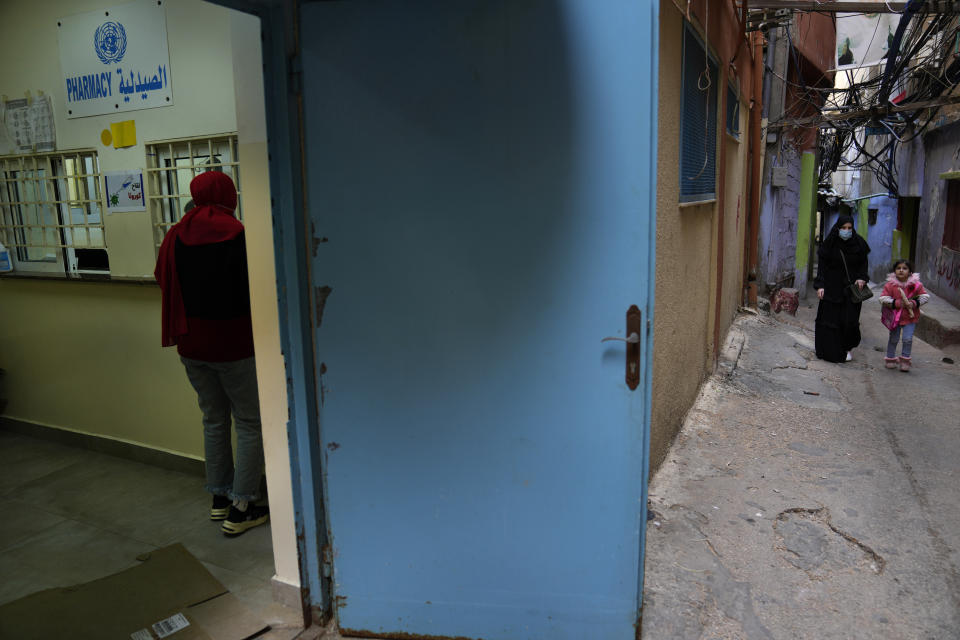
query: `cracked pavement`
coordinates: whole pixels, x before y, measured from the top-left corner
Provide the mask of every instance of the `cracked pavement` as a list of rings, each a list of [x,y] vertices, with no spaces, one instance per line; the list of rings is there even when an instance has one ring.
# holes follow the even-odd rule
[[[642,637],[652,639],[960,639],[960,366],[941,361],[946,355],[959,362],[956,346],[945,352],[914,339],[914,369],[908,374],[882,367],[887,333],[879,321],[879,312],[866,303],[861,319],[863,341],[852,362],[839,365],[816,360],[813,349],[815,306],[803,300],[797,317],[740,315],[729,332],[717,372],[706,382],[649,490],[653,518],[647,525]]]

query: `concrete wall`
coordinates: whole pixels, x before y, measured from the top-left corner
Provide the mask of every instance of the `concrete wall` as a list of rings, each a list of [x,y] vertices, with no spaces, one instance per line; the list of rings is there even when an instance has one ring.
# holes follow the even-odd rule
[[[865,231],[861,226],[857,224],[857,233],[866,238],[871,250],[868,262],[869,275],[871,282],[882,282],[890,271],[890,267],[894,258],[892,250],[894,234],[897,226],[898,200],[884,196],[879,196],[868,199],[867,209],[877,209],[877,215],[875,224],[868,224]]]
[[[902,256],[898,253],[895,257],[893,248],[896,232],[899,200],[885,196],[876,196],[871,198],[864,198],[846,202],[850,208],[849,215],[853,216],[857,233],[866,240],[871,250],[868,259],[868,272],[871,281],[875,283],[883,282],[890,270],[893,258]],[[827,218],[825,228],[827,234],[837,220],[839,213],[832,213]],[[877,209],[877,215],[875,224],[869,224],[869,209]]]
[[[737,46],[740,41],[728,3],[710,2],[710,47],[722,61],[736,57],[737,70],[743,74],[733,82],[741,88],[741,142],[726,135],[722,109],[718,110],[718,173],[718,200],[680,206],[678,199],[680,123],[674,115],[680,112],[682,80],[682,33],[685,9],[668,0],[662,0],[660,31],[657,214],[656,299],[653,365],[653,393],[651,435],[651,473],[658,467],[704,379],[713,371],[716,346],[729,328],[742,295],[744,231],[748,199],[746,190],[748,141],[747,120],[750,88],[748,48]],[[695,27],[701,34],[705,8],[703,1],[690,5]],[[724,77],[719,86],[726,86]]]
[[[765,147],[761,194],[757,277],[760,294],[768,293],[773,286],[795,286],[804,297],[810,261],[805,249],[814,245],[807,229],[815,227],[815,206],[811,212],[811,190],[816,192],[816,184],[801,185],[803,151],[812,151],[816,145],[816,128],[768,129]],[[799,118],[817,113],[816,106],[809,102],[808,92],[798,90],[797,85],[830,86],[836,36],[835,26],[832,16],[813,13],[797,13],[788,29],[778,29],[769,36],[774,45],[767,47],[766,68],[777,70],[777,76],[768,71],[765,80],[764,108],[770,122],[775,122],[783,118]],[[786,168],[786,183],[782,186],[772,186],[772,178],[775,167]],[[802,229],[798,229],[798,220],[802,217],[805,223]],[[791,84],[785,85],[781,77],[789,78]],[[806,211],[800,212],[801,200],[806,206]],[[802,255],[797,255],[799,245]]]
[[[791,82],[786,88],[785,115],[790,118],[799,118],[817,115],[819,111],[817,104],[810,100],[810,91],[801,87],[832,87],[834,59],[836,33],[832,16],[815,13],[796,13],[789,29],[790,40],[796,52],[787,52],[786,76]],[[802,151],[813,151],[817,143],[817,127],[790,128],[786,133],[794,144]],[[771,114],[772,119],[779,114]]]
[[[239,131],[241,169],[254,327],[278,580],[295,584],[299,582],[293,522],[286,430],[285,374],[279,342],[262,91],[260,86],[259,33],[256,20],[197,0],[165,1],[171,70],[174,77],[174,105],[170,107],[67,120],[65,116],[56,23],[60,16],[112,6],[99,0],[62,0],[40,3],[23,0],[6,0],[0,7],[0,53],[5,61],[0,79],[0,93],[12,98],[41,90],[53,97],[59,150],[83,147],[96,148],[103,171],[145,166],[144,141]],[[157,285],[34,281],[0,278],[0,363],[7,371],[7,417],[123,441],[196,459],[202,458],[202,431],[195,397],[174,349],[160,348],[160,293]],[[149,212],[104,216],[112,275],[151,277],[156,257]],[[99,134],[115,120],[136,120],[138,146],[119,150],[101,145]],[[233,52],[238,55],[236,83]]]
[[[924,172],[925,160],[924,137],[918,136],[908,143],[900,145],[897,151],[896,176],[898,182],[899,194],[906,197],[922,197],[924,185]]]
[[[835,56],[836,28],[833,15],[825,13],[797,12],[794,16],[794,24],[791,32],[793,43],[799,55],[809,62],[816,69],[821,72],[834,68]]]
[[[56,282],[0,279],[0,362],[7,373],[5,381],[9,403],[5,415],[12,418],[135,443],[197,459],[202,458],[202,437],[195,395],[185,377],[175,351],[160,349],[158,334],[159,291],[155,286],[120,284]]]
[[[925,157],[924,186],[920,204],[916,267],[924,284],[933,292],[955,306],[960,306],[960,253],[943,247],[942,243],[946,217],[947,181],[939,177],[944,172],[960,170],[960,121],[935,129],[924,137]]]
[[[720,320],[720,343],[743,301],[744,269],[746,258],[743,252],[749,203],[749,193],[747,189],[749,148],[747,127],[748,101],[742,101],[740,112],[741,118],[740,128],[741,134],[739,139],[724,133],[725,143],[725,166],[724,207],[726,214],[723,218],[723,228],[721,252],[724,257],[722,274],[719,316]]]
[[[781,148],[783,139],[781,135],[777,144],[767,146],[762,183],[760,216],[758,278],[761,294],[765,291],[766,285],[787,284],[794,275],[797,239],[797,214],[799,203],[801,164],[800,154],[792,147]],[[787,178],[786,187],[773,187],[771,180],[773,169],[777,166],[786,167]]]

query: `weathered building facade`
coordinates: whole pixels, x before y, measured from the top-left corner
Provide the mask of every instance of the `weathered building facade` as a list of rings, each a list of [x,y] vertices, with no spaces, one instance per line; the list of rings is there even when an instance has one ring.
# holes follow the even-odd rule
[[[935,126],[912,146],[905,160],[919,165],[922,172],[918,192],[915,233],[905,241],[913,244],[915,266],[923,282],[932,292],[960,308],[960,115],[954,110],[947,110]],[[897,256],[910,255],[906,244]]]
[[[743,289],[749,267],[751,243],[755,248],[760,162],[760,69],[762,53],[759,34],[749,37],[734,4],[726,0],[683,2],[660,1],[660,39],[658,155],[656,299],[651,446],[651,465],[655,469],[664,456],[703,380],[713,371],[721,342],[743,300]],[[685,71],[697,42],[708,50],[711,61],[708,97],[714,109],[711,142],[716,163],[707,170],[715,173],[714,190],[686,197],[692,178],[703,179],[699,160],[690,168],[683,167],[684,135],[692,126],[682,105],[708,83],[698,77],[705,69],[703,49],[696,49],[697,72]],[[699,121],[693,138],[703,145],[703,121]]]
[[[797,12],[788,26],[768,28],[765,62],[763,109],[765,121],[770,125],[766,130],[759,226],[759,262],[756,277],[761,290],[787,286],[797,287],[803,295],[811,267],[812,240],[816,219],[816,165],[814,156],[817,143],[817,126],[780,126],[781,121],[817,115],[822,104],[821,94],[806,89],[831,87],[833,79],[831,71],[836,34],[835,23],[831,15]]]

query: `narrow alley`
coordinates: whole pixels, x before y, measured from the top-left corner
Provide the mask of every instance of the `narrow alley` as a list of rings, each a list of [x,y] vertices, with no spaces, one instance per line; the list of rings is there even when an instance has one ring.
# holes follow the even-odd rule
[[[884,368],[881,351],[888,334],[879,321],[879,311],[866,302],[861,318],[863,341],[849,364],[837,365],[817,360],[813,352],[816,306],[809,298],[801,303],[797,317],[741,314],[730,331],[720,366],[701,391],[666,459],[651,483],[642,632],[643,638],[708,639],[945,639],[960,638],[960,495],[957,488],[960,464],[960,367],[956,366],[960,344],[940,350],[916,339],[914,353],[917,366],[908,374]]]

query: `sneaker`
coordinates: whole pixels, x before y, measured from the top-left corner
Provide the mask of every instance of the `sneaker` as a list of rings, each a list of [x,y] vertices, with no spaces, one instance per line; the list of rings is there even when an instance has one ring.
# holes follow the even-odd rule
[[[852,354],[849,350],[846,354],[845,361],[848,362],[849,362],[853,360]]]
[[[899,360],[899,368],[901,372],[909,372],[911,367],[911,357],[905,357],[901,356]]]
[[[210,519],[216,521],[223,520],[227,518],[232,502],[227,496],[214,495],[212,506],[210,510]]]
[[[897,368],[898,364],[898,358],[896,357],[890,358],[885,356],[884,360],[885,368],[889,369],[893,369]]]
[[[260,506],[249,504],[246,511],[241,511],[235,506],[230,507],[229,514],[221,526],[221,530],[227,537],[233,537],[241,534],[252,528],[263,524],[267,522],[269,518],[269,508],[265,506]]]

